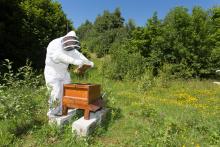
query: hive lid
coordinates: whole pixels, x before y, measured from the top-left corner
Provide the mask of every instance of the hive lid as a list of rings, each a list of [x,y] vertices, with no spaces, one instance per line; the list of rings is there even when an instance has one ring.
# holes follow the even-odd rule
[[[72,83],[70,84],[77,85],[96,85],[98,84],[86,83]]]
[[[85,87],[96,86],[101,86],[98,84],[84,83],[73,83],[69,84],[64,84],[65,87],[83,87],[81,88]]]

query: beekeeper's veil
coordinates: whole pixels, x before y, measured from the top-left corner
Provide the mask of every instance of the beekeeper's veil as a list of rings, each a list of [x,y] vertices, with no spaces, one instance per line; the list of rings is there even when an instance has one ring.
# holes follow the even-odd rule
[[[77,37],[75,32],[74,31],[70,31],[68,34],[63,37],[62,42],[63,49],[66,51],[70,51],[75,49],[79,50],[80,48],[80,44],[78,40],[78,37]]]

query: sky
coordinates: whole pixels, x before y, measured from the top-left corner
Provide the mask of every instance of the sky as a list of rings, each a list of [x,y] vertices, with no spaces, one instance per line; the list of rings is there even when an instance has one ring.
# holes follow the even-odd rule
[[[108,10],[112,12],[118,7],[120,8],[122,15],[125,19],[125,21],[128,21],[128,19],[133,19],[138,26],[142,26],[146,24],[148,18],[150,18],[153,14],[156,11],[160,19],[163,19],[170,9],[174,8],[176,6],[183,6],[187,8],[188,8],[190,12],[194,6],[200,6],[206,9],[212,8],[213,6],[220,5],[220,0],[55,0],[62,4],[62,8],[64,12],[71,21],[72,21],[75,28],[79,27],[79,26],[87,20],[94,22],[95,18],[100,14],[101,15],[102,14],[104,10]]]

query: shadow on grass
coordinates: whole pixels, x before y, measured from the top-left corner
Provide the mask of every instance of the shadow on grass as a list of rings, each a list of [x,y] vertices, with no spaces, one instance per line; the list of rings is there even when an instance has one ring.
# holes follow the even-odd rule
[[[45,123],[39,120],[30,120],[32,121],[25,122],[25,121],[19,124],[18,123],[14,133],[16,137],[20,137],[25,134],[30,130],[32,129],[41,127],[41,126]]]
[[[116,123],[117,120],[123,117],[121,111],[121,109],[120,108],[108,107],[107,106],[108,111],[105,117],[106,118],[102,120],[101,124],[97,125],[97,126],[93,133],[92,134],[93,137],[98,136],[100,136],[106,133],[111,125],[115,123]]]

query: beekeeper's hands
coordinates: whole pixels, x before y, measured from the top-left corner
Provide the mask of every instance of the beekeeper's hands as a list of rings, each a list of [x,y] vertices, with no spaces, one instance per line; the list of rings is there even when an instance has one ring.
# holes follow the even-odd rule
[[[84,64],[84,65],[74,70],[76,71],[74,71],[76,74],[83,75],[87,69],[91,68],[91,65],[88,65]]]
[[[85,73],[83,71],[78,68],[74,70],[74,74],[75,73],[79,75],[83,75]]]

